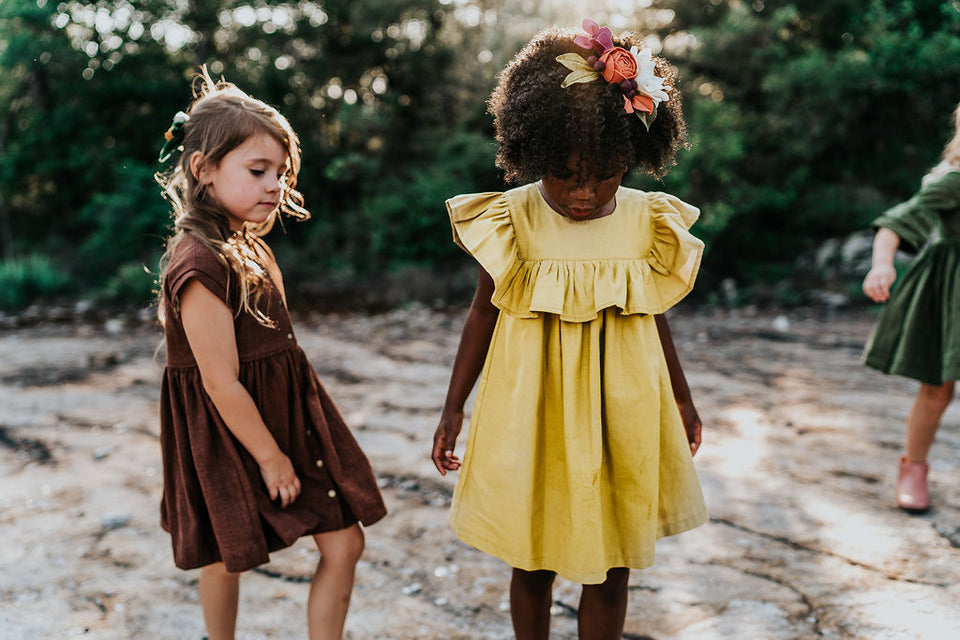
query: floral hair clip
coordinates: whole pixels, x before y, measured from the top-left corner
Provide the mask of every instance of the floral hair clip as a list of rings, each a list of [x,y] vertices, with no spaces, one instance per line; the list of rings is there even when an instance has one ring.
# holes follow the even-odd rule
[[[659,103],[670,100],[667,91],[671,88],[664,84],[664,79],[654,74],[655,65],[650,49],[639,50],[635,45],[629,51],[613,45],[611,30],[607,27],[601,27],[592,19],[584,19],[582,25],[586,35],[577,36],[574,41],[580,48],[595,51],[596,55],[585,57],[575,53],[569,53],[558,56],[556,60],[571,70],[560,86],[566,88],[573,84],[593,81],[602,77],[607,83],[617,85],[624,97],[624,110],[627,114],[636,113],[648,130],[657,116]]]
[[[184,138],[184,125],[189,119],[189,115],[181,111],[174,115],[172,124],[169,129],[165,132],[164,137],[166,141],[161,150],[159,156],[159,162],[164,163],[178,150],[180,149]]]

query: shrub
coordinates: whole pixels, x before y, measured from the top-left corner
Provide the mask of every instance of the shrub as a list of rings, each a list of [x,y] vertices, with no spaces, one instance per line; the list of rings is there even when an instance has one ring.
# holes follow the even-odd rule
[[[51,259],[44,255],[35,254],[22,258],[8,259],[0,263],[0,310],[17,311],[38,300],[46,299],[66,293],[71,283],[70,278],[56,267]]]

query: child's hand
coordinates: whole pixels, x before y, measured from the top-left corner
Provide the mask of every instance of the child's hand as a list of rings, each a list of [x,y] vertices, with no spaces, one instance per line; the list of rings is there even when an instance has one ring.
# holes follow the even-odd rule
[[[435,433],[432,454],[432,459],[440,474],[445,476],[447,471],[455,471],[459,469],[461,464],[459,459],[454,453],[455,444],[462,427],[463,415],[462,411],[456,412],[444,412]]]
[[[690,399],[678,403],[678,407],[687,437],[691,453],[691,457],[695,455],[701,443],[702,424],[697,411]]]
[[[271,500],[280,499],[281,505],[284,508],[290,504],[299,496],[301,489],[300,482],[289,459],[285,454],[278,452],[276,455],[259,463],[262,477],[267,487]]]
[[[890,289],[896,278],[896,271],[892,265],[873,266],[865,277],[862,287],[864,292],[869,298],[875,302],[884,302],[888,300]]]

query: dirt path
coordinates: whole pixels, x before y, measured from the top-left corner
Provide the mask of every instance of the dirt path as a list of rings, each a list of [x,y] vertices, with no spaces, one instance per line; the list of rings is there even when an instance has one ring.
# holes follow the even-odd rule
[[[932,455],[932,492],[937,508],[926,516],[909,517],[892,506],[895,461],[915,384],[871,372],[858,365],[859,350],[872,322],[867,314],[832,315],[801,309],[778,320],[768,315],[678,312],[670,319],[706,430],[697,464],[712,513],[709,525],[660,543],[655,567],[633,573],[625,638],[662,640],[856,638],[875,640],[899,638],[956,639],[960,628],[960,409],[949,410]],[[153,329],[112,322],[103,327],[63,325],[0,331],[0,619],[0,636],[5,638],[198,639],[204,636],[193,573],[173,568],[167,537],[157,526],[160,485],[156,402],[160,372],[153,355],[160,337]],[[392,513],[369,531],[347,626],[353,639],[508,638],[507,567],[457,542],[445,522],[454,478],[439,478],[426,456],[446,385],[463,315],[414,309],[373,316],[313,316],[299,320],[299,339],[373,462]],[[302,541],[244,579],[239,638],[305,638],[303,605],[316,552]],[[554,638],[574,638],[578,586],[561,580],[555,593]]]

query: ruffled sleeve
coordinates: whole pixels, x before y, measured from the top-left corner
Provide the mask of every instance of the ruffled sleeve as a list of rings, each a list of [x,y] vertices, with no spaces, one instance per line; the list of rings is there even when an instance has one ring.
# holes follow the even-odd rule
[[[692,290],[702,255],[703,243],[687,231],[700,215],[697,209],[668,194],[629,191],[630,195],[618,196],[619,206],[637,207],[637,215],[623,218],[637,221],[640,228],[622,232],[641,239],[639,252],[634,255],[567,259],[531,259],[521,253],[511,210],[518,203],[507,193],[489,193],[461,195],[447,201],[455,242],[474,257],[493,279],[496,288],[490,301],[501,310],[519,318],[536,318],[541,313],[552,313],[567,321],[586,322],[595,319],[604,308],[617,307],[625,314],[660,314],[675,304]]]
[[[940,223],[939,215],[944,212],[953,211],[960,207],[960,172],[952,171],[936,179],[926,179],[920,191],[910,199],[889,209],[873,221],[872,226],[876,228],[888,228],[900,237],[904,249],[915,254],[922,248]]]
[[[690,233],[689,228],[699,219],[699,209],[671,195],[657,192],[648,194],[649,213],[653,235],[650,251],[645,260],[650,269],[649,282],[643,286],[650,299],[646,303],[650,313],[661,313],[676,304],[692,290],[698,273],[704,247],[704,243]]]
[[[489,273],[495,284],[494,304],[498,304],[498,298],[514,284],[522,265],[517,246],[516,238],[506,194],[499,192],[460,195],[450,199],[446,203],[453,230],[454,241],[477,260],[480,265]]]

